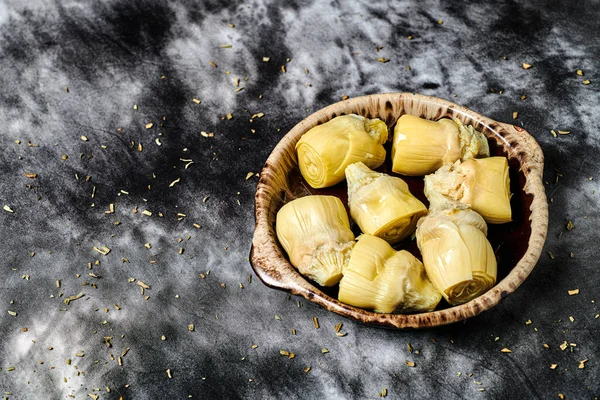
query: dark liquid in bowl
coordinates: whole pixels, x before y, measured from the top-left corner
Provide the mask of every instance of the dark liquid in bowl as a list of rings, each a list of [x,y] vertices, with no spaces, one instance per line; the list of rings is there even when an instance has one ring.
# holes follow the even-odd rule
[[[497,283],[505,278],[526,252],[531,232],[529,220],[531,213],[530,208],[532,201],[532,196],[524,192],[525,177],[520,170],[519,160],[508,158],[511,196],[512,222],[504,224],[488,224],[488,238],[496,256],[498,268],[497,273]],[[307,195],[331,195],[340,198],[349,213],[348,204],[347,187],[345,181],[331,187],[320,189],[314,189],[305,181],[297,166],[291,172],[289,176],[290,187],[294,195],[299,197]],[[400,175],[391,171],[391,158],[387,157],[386,161],[377,171],[402,178],[408,185],[411,193],[427,206],[429,205],[428,201],[423,192],[424,186],[424,180],[422,176],[414,177]],[[393,246],[397,250],[403,249],[408,251],[420,260],[423,260],[415,240],[409,237]],[[493,139],[489,140],[491,156],[507,156],[502,147],[497,145]],[[338,292],[338,285],[331,287],[322,287],[313,282],[317,286],[325,293],[333,298],[337,298]],[[351,227],[357,237],[361,232],[357,225],[351,221]],[[442,299],[437,309],[446,308],[450,306]],[[387,153],[391,155],[391,144],[387,143],[386,148]]]

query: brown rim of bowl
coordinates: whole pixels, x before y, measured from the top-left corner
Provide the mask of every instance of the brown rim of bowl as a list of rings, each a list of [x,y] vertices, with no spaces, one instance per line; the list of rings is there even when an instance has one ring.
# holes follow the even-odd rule
[[[250,262],[256,274],[264,284],[270,287],[290,292],[303,297],[331,311],[359,322],[402,329],[409,328],[424,328],[443,325],[467,319],[493,307],[519,287],[535,266],[540,256],[546,237],[548,225],[548,206],[542,179],[544,162],[543,152],[534,138],[523,129],[512,125],[498,122],[451,102],[434,97],[410,93],[385,93],[358,97],[332,104],[308,116],[289,131],[276,146],[268,158],[261,173],[255,197],[255,229],[250,256]],[[456,117],[466,124],[471,124],[502,146],[508,157],[518,159],[525,181],[522,191],[532,196],[530,221],[531,233],[526,252],[505,278],[484,294],[467,303],[442,310],[415,314],[384,314],[372,312],[342,303],[324,293],[304,278],[291,266],[277,242],[274,224],[276,213],[283,203],[283,197],[291,195],[287,181],[288,174],[297,162],[295,146],[300,137],[311,128],[336,116],[353,113],[372,118],[379,117],[391,127],[402,114],[410,114],[434,120],[444,117]]]

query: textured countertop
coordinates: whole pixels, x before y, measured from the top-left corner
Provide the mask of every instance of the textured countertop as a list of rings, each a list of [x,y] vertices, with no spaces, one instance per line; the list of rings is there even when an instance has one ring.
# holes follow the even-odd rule
[[[26,1],[0,1],[0,207],[0,394],[10,399],[342,398],[463,398],[592,399],[600,396],[600,276],[598,272],[599,164],[600,7],[598,1],[464,2],[276,1]],[[396,331],[360,325],[294,296],[266,287],[254,275],[248,261],[254,223],[253,198],[261,166],[282,136],[308,114],[348,96],[400,91],[417,92],[451,100],[492,118],[524,127],[538,140],[546,156],[545,178],[550,214],[548,240],[537,266],[521,287],[494,308],[464,322],[430,330]],[[335,336],[338,323],[345,337]]]

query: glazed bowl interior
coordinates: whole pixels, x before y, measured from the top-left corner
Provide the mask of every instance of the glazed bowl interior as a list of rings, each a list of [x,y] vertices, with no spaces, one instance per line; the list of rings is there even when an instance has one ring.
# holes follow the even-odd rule
[[[253,269],[262,282],[271,287],[288,291],[318,304],[333,312],[364,323],[397,328],[425,328],[464,320],[496,305],[523,282],[537,263],[546,238],[548,219],[548,208],[542,179],[543,167],[543,153],[534,138],[521,128],[492,120],[466,108],[439,98],[409,93],[390,93],[359,97],[333,104],[314,113],[299,123],[282,138],[267,160],[261,173],[255,197],[255,213],[256,223],[250,259]],[[335,117],[348,114],[356,114],[385,121],[391,133],[398,118],[406,113],[431,120],[447,117],[459,119],[485,134],[489,142],[491,155],[507,156],[511,183],[513,221],[507,224],[489,226],[488,238],[498,259],[498,277],[496,285],[486,293],[465,304],[452,307],[442,302],[435,311],[415,314],[389,314],[377,313],[344,304],[337,300],[337,287],[324,288],[306,279],[290,264],[284,251],[276,238],[275,225],[277,211],[286,203],[296,198],[313,194],[336,195],[347,205],[346,187],[344,182],[329,188],[314,190],[304,180],[299,171],[295,146],[302,135],[310,129]],[[411,192],[427,205],[427,200],[423,194],[423,177],[402,177],[409,185]],[[393,247],[407,250],[421,258],[414,240],[408,239]],[[390,173],[389,158],[379,170]]]

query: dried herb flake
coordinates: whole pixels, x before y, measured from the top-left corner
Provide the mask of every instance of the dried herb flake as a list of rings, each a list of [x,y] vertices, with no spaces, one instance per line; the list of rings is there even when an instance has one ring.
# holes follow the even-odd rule
[[[94,250],[99,253],[106,256],[107,255],[111,252],[111,249],[105,246],[103,246],[99,248],[97,246],[93,246],[93,250]]]
[[[569,219],[567,219],[566,229],[569,231],[573,229],[575,226],[571,220]]]
[[[151,287],[143,282],[138,280],[137,282],[136,282],[138,286],[142,287],[144,289],[150,289]]]

